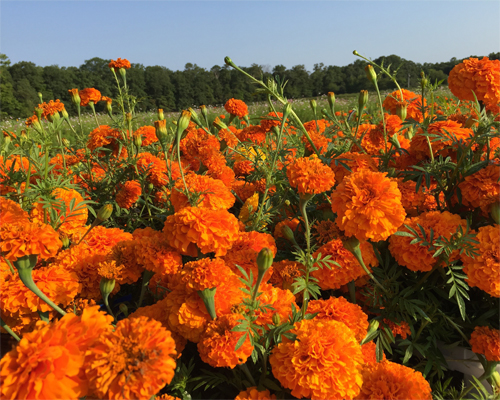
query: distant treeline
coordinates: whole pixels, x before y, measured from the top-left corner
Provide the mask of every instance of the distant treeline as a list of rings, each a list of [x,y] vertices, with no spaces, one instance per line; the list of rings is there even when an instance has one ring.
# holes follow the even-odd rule
[[[138,109],[145,110],[162,108],[166,111],[176,111],[192,106],[224,104],[229,98],[237,98],[248,102],[265,100],[264,95],[254,95],[256,87],[245,76],[229,67],[215,65],[209,71],[194,64],[188,63],[183,71],[174,71],[162,66],[145,66],[141,64],[132,64],[131,69],[127,71],[127,82],[131,93],[141,99]],[[33,110],[39,102],[38,92],[42,93],[44,101],[59,99],[64,102],[69,112],[76,112],[70,100],[68,89],[93,87],[101,91],[102,95],[114,98],[117,94],[114,79],[108,67],[109,60],[98,58],[92,58],[79,67],[37,66],[31,62],[19,62],[12,65],[7,56],[0,53],[1,95],[1,117],[25,118],[33,114]],[[372,89],[363,69],[367,63],[359,59],[354,62],[345,66],[326,66],[322,63],[315,64],[312,72],[306,70],[305,65],[297,65],[289,69],[282,65],[278,65],[272,68],[254,64],[243,69],[255,77],[264,77],[279,76],[281,80],[288,80],[285,90],[285,96],[289,98],[316,97],[332,91],[337,94],[358,92],[363,89]],[[394,55],[375,58],[376,63],[384,62],[385,66],[391,64],[393,69],[399,67],[397,75],[398,81],[402,87],[416,87],[420,78],[420,72],[424,71],[432,81],[439,80],[446,80],[451,69],[462,60],[454,58],[447,62],[419,64]],[[379,81],[380,90],[391,89],[395,86],[387,77],[382,76]],[[488,54],[490,59],[500,59],[500,52]],[[96,109],[100,111],[104,110],[104,104],[98,104]]]

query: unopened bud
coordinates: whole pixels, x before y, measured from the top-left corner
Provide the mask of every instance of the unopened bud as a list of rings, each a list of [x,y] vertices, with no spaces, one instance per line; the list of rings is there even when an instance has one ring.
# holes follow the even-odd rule
[[[336,101],[334,92],[328,92],[327,97],[330,108],[333,109]]]
[[[353,52],[354,55],[359,56],[359,54],[355,49]]]
[[[367,64],[369,65],[365,66],[365,72],[367,77],[372,83],[376,84],[377,80],[377,75],[372,65],[371,64]]]
[[[113,210],[113,205],[109,203],[104,205],[99,209],[99,210],[97,214],[97,219],[99,222],[103,222],[107,220],[111,217]]]
[[[317,108],[317,104],[316,100],[312,99],[310,101],[310,105],[312,109],[314,114],[316,115]]]
[[[285,201],[285,205],[290,206],[291,203],[290,200],[286,199]]]
[[[35,111],[36,117],[37,115],[38,120],[41,120],[42,115],[44,110],[42,108],[36,107],[34,111]]]
[[[224,60],[226,64],[227,65],[232,66],[234,67],[235,65],[231,58],[227,56],[224,59]]]
[[[39,92],[37,93],[40,100],[40,103],[43,103],[43,97],[41,92]]]
[[[72,101],[77,107],[80,106],[81,100],[79,94],[79,90],[77,89],[71,89],[67,91],[70,93]]]
[[[159,141],[162,145],[166,143],[168,139],[168,132],[166,126],[166,119],[161,119],[163,120],[155,121],[154,124],[156,132],[156,135]]]
[[[220,130],[222,129],[226,129],[227,130],[228,128],[226,124],[219,119],[221,118],[216,117],[213,123],[213,126]]]
[[[124,317],[128,317],[128,308],[126,304],[124,303],[120,303],[119,308],[121,312],[126,316]]]
[[[205,119],[209,118],[208,117],[208,113],[207,108],[205,105],[201,105],[200,108],[202,114]]]
[[[292,230],[289,226],[285,225],[284,225],[281,230],[284,237],[291,242],[295,242],[295,239],[294,234]]]
[[[56,121],[60,120],[60,116],[58,112],[56,111],[55,110],[54,114],[49,114],[48,113],[47,118],[51,123],[58,122]]]
[[[163,109],[158,109],[158,118],[160,121],[165,119],[164,116],[164,114]]]
[[[366,90],[361,90],[359,95],[358,102],[358,118],[361,118],[361,114],[364,108],[368,101],[368,91]]]
[[[257,262],[259,274],[266,272],[271,266],[273,263],[274,256],[272,250],[266,247],[264,247],[259,253],[257,257]]]
[[[426,86],[427,86],[429,82],[425,75],[425,74],[422,70],[421,75],[421,89],[424,90]]]
[[[378,330],[380,324],[378,320],[374,319],[370,321],[368,329],[367,334],[368,335]]]
[[[472,115],[468,117],[465,123],[464,128],[471,128],[475,121],[474,117]]]
[[[70,141],[66,138],[62,138],[62,144],[67,148],[71,147],[70,146]]]
[[[407,104],[405,103],[398,103],[396,106],[396,115],[402,120],[400,121],[405,121],[405,120],[407,116]]]
[[[273,133],[273,134],[277,136],[277,134],[278,136],[280,131],[279,128],[277,126],[273,126],[271,129],[271,130]]]
[[[142,145],[142,139],[141,135],[135,135],[133,139],[134,144],[138,150]]]
[[[70,244],[70,240],[68,236],[64,234],[60,237],[63,247],[64,248],[68,248]]]
[[[65,108],[63,108],[63,110],[61,112],[63,118],[67,120],[69,119],[69,115]]]
[[[214,288],[209,288],[202,290],[197,291],[198,294],[203,301],[205,305],[207,311],[214,321],[217,317],[214,298],[216,293],[216,287],[212,287]]]
[[[177,122],[177,134],[179,135],[183,133],[188,127],[191,120],[191,114],[188,110],[183,110]]]
[[[130,122],[131,120],[132,122],[132,114],[130,113],[126,113],[126,120]]]
[[[188,110],[189,111],[191,115],[191,119],[198,125],[200,126],[202,125],[196,112],[193,108],[190,107]]]
[[[100,289],[102,297],[105,298],[111,294],[115,287],[115,279],[109,279],[102,277],[101,276],[100,285]]]
[[[106,101],[106,107],[107,111],[110,116],[112,115],[112,101]],[[110,98],[109,100],[111,100]]]
[[[277,311],[274,315],[273,313],[272,320],[273,324],[276,326],[280,325],[281,321],[281,320],[280,316],[278,312]]]
[[[495,222],[496,224],[500,224],[500,203],[498,202],[495,203],[494,202],[491,208],[490,214],[492,218]]]

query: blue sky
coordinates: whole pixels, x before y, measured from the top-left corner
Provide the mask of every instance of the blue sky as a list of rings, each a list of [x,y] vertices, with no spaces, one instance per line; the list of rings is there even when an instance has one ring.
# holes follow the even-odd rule
[[[208,69],[214,65],[223,65],[223,59],[228,54],[238,65],[249,66],[253,63],[272,67],[280,63],[288,67],[303,63],[309,71],[317,63],[342,66],[354,61],[353,49],[370,58],[393,54],[418,62],[437,62],[500,51],[500,4],[498,0],[480,1],[210,1],[14,1],[0,0],[0,52],[6,54],[12,62],[31,61],[38,65],[78,66],[94,56],[108,59],[125,58],[144,65],[161,65],[173,70],[182,69],[189,62]]]

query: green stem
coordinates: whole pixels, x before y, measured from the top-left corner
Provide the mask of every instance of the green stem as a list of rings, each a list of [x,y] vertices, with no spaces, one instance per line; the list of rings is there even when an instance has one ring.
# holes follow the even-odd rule
[[[244,373],[245,375],[252,385],[252,386],[256,386],[256,383],[248,368],[249,367],[245,364],[239,364],[239,366]]]
[[[5,323],[1,317],[0,318],[0,326],[5,330],[13,337],[19,342],[21,340],[17,334],[13,332],[9,326]]]
[[[350,297],[353,304],[356,304],[355,287],[355,282],[356,281],[352,280],[347,285],[349,292]]]
[[[110,315],[113,317],[115,322],[116,322],[116,318],[109,304],[109,294],[105,294],[103,297],[104,302],[107,309]]]
[[[154,274],[154,272],[149,270],[145,269],[143,273],[142,279],[141,290],[138,304],[138,308],[140,308],[142,304],[146,290],[150,280]]]

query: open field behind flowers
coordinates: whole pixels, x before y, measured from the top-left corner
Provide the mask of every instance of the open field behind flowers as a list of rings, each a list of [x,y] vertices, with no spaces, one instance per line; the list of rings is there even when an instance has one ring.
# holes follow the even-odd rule
[[[270,102],[249,106],[239,99],[229,98],[222,108],[203,106],[176,114],[134,112],[139,100],[127,88],[128,60],[110,61],[110,78],[116,82],[119,97],[103,97],[98,88],[68,89],[79,115],[71,117],[58,99],[42,102],[22,127],[5,129],[0,137],[0,300],[2,351],[0,366],[1,399],[325,399],[500,399],[500,226],[500,61],[466,59],[451,71],[445,94],[422,73],[420,87],[413,91],[400,88],[392,72],[355,52],[366,64],[367,91],[341,99],[331,92],[325,98],[288,101],[279,82],[254,79],[227,57],[225,63],[247,77]],[[473,360],[458,360],[460,365],[474,365],[474,378],[465,380],[464,369],[447,355],[452,348],[473,352]],[[377,82],[383,74],[398,87],[391,93],[380,93]],[[106,102],[107,116],[94,113],[97,102]]]

